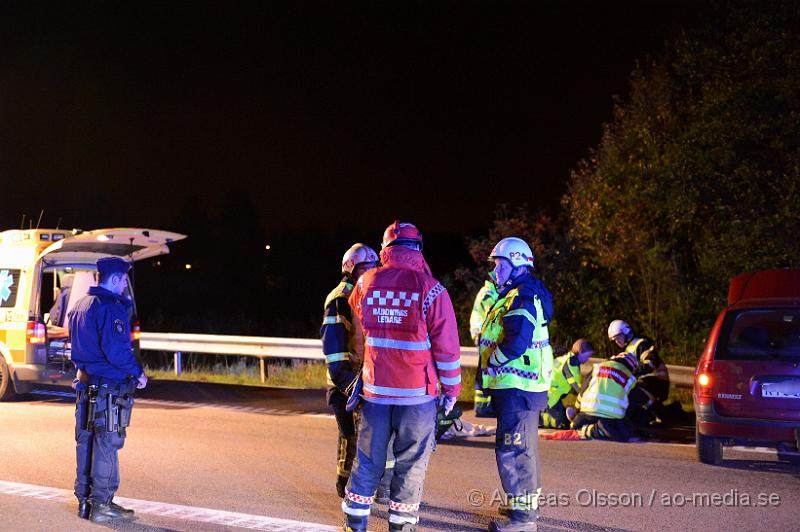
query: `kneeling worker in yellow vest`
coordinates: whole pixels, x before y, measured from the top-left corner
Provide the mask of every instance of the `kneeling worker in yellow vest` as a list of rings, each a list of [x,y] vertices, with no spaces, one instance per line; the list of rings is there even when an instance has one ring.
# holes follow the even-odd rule
[[[576,395],[580,393],[582,384],[581,365],[589,360],[595,353],[593,346],[587,339],[578,339],[573,345],[570,352],[554,359],[553,376],[548,394],[548,407],[540,413],[539,426],[549,428],[568,429],[570,424],[563,401],[566,396],[572,393]]]
[[[628,441],[632,434],[632,426],[625,416],[628,405],[628,395],[636,382],[634,375],[638,366],[637,357],[632,353],[621,353],[608,360],[594,366],[589,384],[576,400],[577,415],[572,419],[572,428],[578,431],[581,439],[604,439],[623,442]]]

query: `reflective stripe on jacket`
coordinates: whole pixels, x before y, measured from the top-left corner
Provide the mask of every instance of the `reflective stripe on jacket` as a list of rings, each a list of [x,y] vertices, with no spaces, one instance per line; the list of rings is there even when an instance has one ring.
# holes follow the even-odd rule
[[[320,331],[324,356],[326,360],[328,385],[337,387],[343,393],[354,379],[361,366],[363,355],[363,349],[360,345],[358,330],[352,319],[352,312],[347,299],[352,291],[353,285],[349,277],[345,276],[339,284],[328,295],[325,300],[322,324]]]
[[[526,391],[539,392],[548,391],[552,377],[553,355],[549,340],[549,335],[541,303],[533,288],[533,278],[526,273],[512,280],[511,284],[502,289],[495,304],[490,311],[483,325],[478,344],[481,368],[482,385],[484,389],[493,389],[516,388]]]
[[[636,373],[636,377],[651,376],[669,382],[669,377],[668,370],[665,364],[657,353],[655,347],[653,340],[645,337],[641,337],[632,339],[625,348],[625,352],[630,352],[637,356],[639,364],[639,368]]]
[[[429,268],[420,252],[401,246],[390,246],[380,252],[382,266],[367,272],[360,277],[348,300],[362,326],[365,342],[363,376],[365,397],[382,398],[418,398],[438,396],[439,384],[446,396],[457,397],[461,388],[460,350],[455,316],[451,300],[446,290],[431,274]]]
[[[612,419],[623,419],[628,406],[628,395],[636,380],[629,368],[623,363],[613,360],[609,360],[594,365],[591,379],[587,388],[578,398],[575,405],[580,407],[581,412],[598,417]]]

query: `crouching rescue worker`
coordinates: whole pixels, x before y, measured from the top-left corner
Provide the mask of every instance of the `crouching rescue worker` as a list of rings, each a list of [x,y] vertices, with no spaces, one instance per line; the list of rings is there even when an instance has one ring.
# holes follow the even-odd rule
[[[325,300],[323,320],[320,333],[327,367],[328,386],[327,401],[333,411],[338,427],[339,435],[337,461],[337,475],[336,490],[339,497],[344,498],[346,485],[348,481],[356,451],[356,415],[346,410],[349,388],[361,368],[363,360],[363,340],[361,331],[356,328],[357,323],[353,321],[351,308],[347,299],[350,295],[354,284],[363,273],[377,266],[379,258],[376,252],[368,246],[358,243],[350,247],[343,256],[341,266],[342,280],[330,293]],[[387,483],[391,478],[392,459],[386,463],[387,473],[383,476]],[[378,499],[389,497],[379,490]],[[383,491],[388,491],[388,486],[383,486]]]
[[[367,272],[359,278],[348,301],[363,328],[365,342],[364,364],[362,371],[364,399],[358,433],[358,450],[342,507],[346,518],[345,531],[366,531],[374,492],[383,473],[388,447],[393,446],[395,466],[391,482],[388,518],[390,531],[416,531],[423,485],[429,458],[434,446],[437,407],[436,400],[441,384],[443,409],[448,414],[453,409],[461,388],[460,350],[455,316],[451,300],[445,288],[433,276],[422,254],[422,236],[414,224],[395,221],[384,232],[380,257],[382,266]]]
[[[134,355],[131,342],[130,317],[131,301],[124,295],[127,287],[129,264],[117,256],[97,260],[98,286],[90,288],[88,294],[78,301],[69,314],[72,359],[79,373],[75,382],[76,394],[76,449],[77,467],[74,493],[79,500],[78,515],[99,523],[132,517],[134,512],[112,502],[119,485],[118,450],[123,447],[133,405],[134,389],[146,387],[147,378]]]
[[[628,405],[628,395],[636,383],[635,374],[638,364],[636,357],[633,353],[621,353],[608,360],[594,365],[589,384],[576,401],[577,414],[572,421],[572,428],[577,431],[581,439],[603,439],[624,442],[628,441],[632,434],[632,426],[625,416]]]
[[[548,407],[540,414],[540,426],[549,428],[568,429],[570,424],[563,401],[569,394],[579,395],[582,385],[581,365],[595,354],[595,350],[589,341],[585,339],[578,339],[573,345],[570,352],[554,359],[553,376],[548,395]]]
[[[663,402],[668,398],[670,383],[668,369],[658,354],[652,339],[645,337],[636,336],[629,325],[625,321],[615,320],[610,323],[608,330],[609,340],[625,351],[634,355],[638,364],[638,369],[634,373],[637,379],[635,388],[630,392],[630,404],[627,414],[628,419],[637,427],[646,427],[657,418],[663,418],[664,411]]]
[[[552,376],[553,357],[543,302],[539,295],[542,287],[532,274],[534,256],[528,244],[520,238],[510,237],[500,241],[491,252],[490,259],[494,261],[498,290],[498,298],[486,317],[478,340],[482,387],[489,394],[498,418],[495,454],[502,486],[507,498],[507,505],[510,521],[506,523],[492,522],[489,531],[513,532],[535,531],[537,527],[539,494],[541,490],[538,445],[538,425],[539,413],[547,404],[547,396]],[[547,316],[553,310],[548,307]]]

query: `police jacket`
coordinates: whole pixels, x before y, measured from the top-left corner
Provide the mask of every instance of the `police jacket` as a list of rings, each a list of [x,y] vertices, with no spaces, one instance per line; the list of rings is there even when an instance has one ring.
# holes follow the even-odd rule
[[[363,328],[365,351],[362,375],[364,396],[368,401],[387,404],[418,404],[429,400],[438,395],[439,383],[445,395],[457,398],[461,388],[460,349],[455,316],[451,300],[445,288],[432,276],[429,268],[420,252],[401,246],[383,248],[380,254],[382,266],[367,272],[360,277],[349,299],[351,305]]]
[[[355,377],[355,373],[360,369],[363,356],[363,347],[359,347],[356,325],[353,321],[351,308],[347,299],[351,293],[354,286],[350,275],[345,275],[339,285],[330,292],[326,298],[324,306],[323,322],[320,331],[323,350],[326,360],[329,385],[334,386],[340,391],[344,393]]]
[[[91,287],[87,295],[79,300],[69,314],[69,326],[71,342],[72,360],[77,368],[89,374],[91,380],[102,378],[118,382],[123,382],[130,378],[136,378],[142,374],[142,370],[135,358],[132,347],[129,317],[130,301],[101,287]]]
[[[533,276],[526,272],[506,283],[499,292],[498,299],[487,316],[480,335],[478,346],[483,389],[506,389],[513,388],[529,392],[548,392],[552,377],[553,355],[549,340],[546,315]]]

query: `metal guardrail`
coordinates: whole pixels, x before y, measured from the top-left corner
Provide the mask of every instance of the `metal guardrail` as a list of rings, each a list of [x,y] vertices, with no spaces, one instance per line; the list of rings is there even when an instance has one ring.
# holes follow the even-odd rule
[[[174,356],[176,375],[182,372],[182,353],[186,352],[225,355],[249,356],[258,358],[262,383],[266,380],[265,358],[281,358],[315,360],[319,361],[323,360],[321,340],[315,339],[302,339],[292,338],[170,333],[141,332],[140,347],[143,350],[173,352]],[[668,365],[672,386],[692,388],[694,379],[694,368]],[[461,347],[461,366],[476,369],[478,361],[477,349],[473,347]],[[602,361],[602,359],[591,359],[581,367],[584,373],[590,373],[592,364]]]

